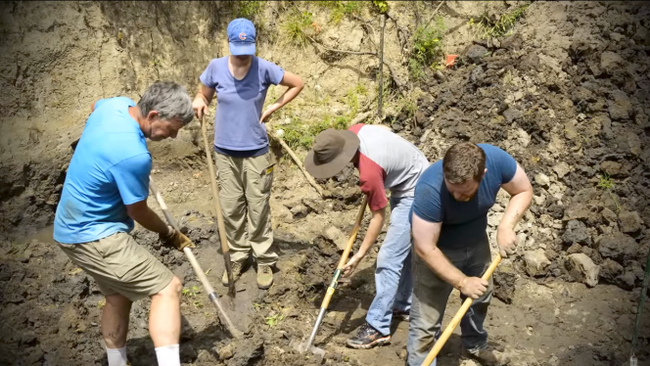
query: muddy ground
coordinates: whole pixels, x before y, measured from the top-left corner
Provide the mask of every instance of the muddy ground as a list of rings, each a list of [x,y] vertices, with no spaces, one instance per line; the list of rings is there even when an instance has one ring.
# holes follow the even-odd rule
[[[434,162],[455,142],[466,140],[496,144],[510,152],[526,170],[536,190],[533,205],[519,227],[519,252],[515,258],[504,260],[495,274],[496,293],[486,325],[492,340],[504,346],[514,365],[621,365],[627,362],[649,240],[647,235],[650,155],[648,150],[650,103],[648,9],[643,2],[533,2],[511,34],[488,42],[470,34],[465,23],[481,8],[498,13],[508,11],[508,4],[449,2],[439,8],[450,30],[446,36],[448,51],[460,55],[456,65],[422,82],[393,87],[395,93],[423,91],[415,111],[392,107],[381,122],[417,145]],[[339,285],[315,343],[326,351],[324,358],[296,353],[293,344],[307,339],[361,200],[352,168],[322,184],[333,196],[321,200],[280,149],[271,202],[276,245],[281,254],[274,286],[266,292],[256,289],[254,267],[239,280],[237,298],[230,302],[220,282],[223,265],[215,223],[211,219],[209,180],[195,129],[175,141],[152,146],[155,163],[153,176],[172,211],[198,246],[195,253],[238,328],[247,334],[240,342],[230,338],[183,255],[160,246],[153,234],[137,229],[133,234],[184,281],[182,363],[189,365],[403,365],[408,323],[395,321],[392,344],[368,351],[350,350],[343,345],[362,323],[374,293],[374,263],[377,245],[349,282]],[[0,365],[106,365],[98,328],[103,299],[92,279],[73,266],[51,240],[48,232],[70,155],[68,144],[83,126],[66,120],[58,128],[39,115],[32,104],[49,103],[39,99],[14,103],[3,126],[3,158],[0,190],[2,219],[0,253]],[[100,75],[110,75],[102,61],[134,52],[132,43],[150,36],[131,31],[117,8],[104,4],[101,10],[83,2],[68,12],[83,14],[78,23],[92,41],[100,38]],[[337,86],[350,78],[344,72],[362,75],[364,82],[373,83],[353,54],[325,63],[311,48],[282,53],[288,46],[267,44],[262,52],[290,63],[311,84],[318,83],[329,94],[346,92]],[[199,33],[170,31],[156,20],[151,36],[174,39],[161,58],[173,58],[199,69],[200,62],[187,59],[178,44],[185,42],[206,54],[214,52],[201,32],[217,32],[219,21],[200,22]],[[134,304],[128,343],[129,358],[133,366],[155,364],[154,349],[147,332],[148,300]],[[184,80],[198,73],[137,63],[144,53],[130,54],[134,82],[115,66],[119,82],[102,84],[111,93],[126,92],[144,86],[157,72]],[[390,1],[393,12],[387,28],[390,54],[399,81],[405,62],[400,56],[400,29],[411,29],[409,12]],[[30,68],[3,68],[4,99],[39,82],[28,75],[39,65],[32,51]],[[153,10],[162,19],[208,13],[221,14],[228,9],[203,3],[180,10],[170,6],[129,4]],[[328,30],[324,39],[343,49],[371,46],[333,37],[338,32],[366,32],[365,28],[348,20]],[[458,329],[442,351],[439,365],[476,365],[461,359]],[[639,340],[639,365],[650,365],[650,309],[645,308]],[[502,195],[489,216],[491,237],[508,200]],[[66,94],[76,79],[59,77],[49,91]],[[445,325],[460,305],[455,291],[445,316]],[[327,108],[310,100],[306,89],[301,110]],[[3,35],[30,34],[34,29],[16,26]],[[53,22],[51,27],[36,28],[44,34],[71,25]],[[56,12],[68,6],[59,4],[50,11],[65,22],[72,15]],[[107,37],[120,28],[126,37],[117,41]],[[25,5],[13,5],[11,15],[26,13]],[[23,121],[35,124],[35,130],[17,130]],[[44,40],[27,37],[30,51]],[[426,2],[430,15],[438,2]],[[108,19],[109,27],[98,20],[101,13]],[[289,11],[280,3],[275,11]]]

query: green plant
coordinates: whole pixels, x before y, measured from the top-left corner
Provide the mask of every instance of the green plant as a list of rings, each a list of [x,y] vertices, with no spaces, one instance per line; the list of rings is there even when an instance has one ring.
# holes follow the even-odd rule
[[[530,4],[525,4],[501,15],[498,19],[494,16],[491,16],[486,13],[483,13],[476,22],[472,17],[469,22],[470,27],[474,27],[478,30],[482,37],[487,39],[492,38],[497,38],[508,34],[514,27],[517,21],[524,15],[526,10]]]
[[[106,299],[104,298],[105,299],[101,299],[97,304],[97,308],[101,310],[102,309],[105,307],[106,303]]]
[[[377,11],[382,14],[383,14],[387,13],[388,9],[388,5],[387,1],[375,1],[373,0],[372,3]]]
[[[193,286],[190,288],[183,288],[182,291],[182,295],[188,298],[195,298],[197,294],[199,294],[201,291],[199,287],[197,286]]]
[[[599,182],[597,186],[598,187],[605,190],[609,190],[613,189],[615,185],[610,176],[606,173],[605,173],[599,177]]]
[[[354,15],[359,15],[362,9],[366,2],[362,1],[318,1],[313,3],[326,8],[331,9],[330,16],[330,21],[334,24],[338,24],[345,16]]]
[[[295,43],[299,45],[303,46],[307,43],[309,35],[308,36],[309,28],[314,23],[313,18],[313,14],[310,12],[304,11],[298,14],[290,14],[283,27],[289,39]]]
[[[426,75],[425,68],[432,66],[435,60],[441,57],[443,53],[441,42],[444,34],[444,23],[442,17],[438,16],[432,24],[418,27],[415,31],[411,39],[412,45],[412,49],[410,53],[408,65],[411,76],[415,79],[421,79]]]
[[[232,7],[235,9],[235,17],[240,18],[245,18],[249,19],[255,16],[262,8],[262,1],[234,1],[230,2]]]
[[[269,328],[275,327],[278,323],[284,319],[284,315],[280,312],[277,312],[265,318],[266,325],[270,327]]]

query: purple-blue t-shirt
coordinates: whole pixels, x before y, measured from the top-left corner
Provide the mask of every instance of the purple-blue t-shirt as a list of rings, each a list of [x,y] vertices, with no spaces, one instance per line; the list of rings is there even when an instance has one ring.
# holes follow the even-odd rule
[[[270,62],[254,56],[249,71],[242,80],[235,79],[228,67],[228,56],[213,59],[200,77],[200,81],[206,86],[215,89],[217,101],[215,121],[215,137],[214,141],[215,149],[220,152],[228,152],[267,151],[269,143],[265,124],[259,122],[268,88],[272,85],[279,85],[284,75],[284,69]]]
[[[413,213],[425,221],[434,222],[442,222],[442,229],[438,243],[438,247],[466,247],[481,241],[485,238],[487,225],[487,214],[489,210],[495,203],[497,194],[502,185],[511,181],[516,173],[517,164],[514,158],[503,150],[495,146],[487,144],[477,144],[485,151],[487,171],[481,182],[476,194],[469,202],[460,202],[455,200],[446,187],[443,176],[443,160],[437,161],[424,171],[415,187],[414,202],[411,209]],[[412,214],[408,218],[412,220]]]

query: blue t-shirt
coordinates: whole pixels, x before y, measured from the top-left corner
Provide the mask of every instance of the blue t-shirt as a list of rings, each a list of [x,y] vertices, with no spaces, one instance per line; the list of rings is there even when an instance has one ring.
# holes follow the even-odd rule
[[[146,141],[138,123],[129,115],[128,108],[136,105],[131,99],[124,97],[99,100],[95,105],[95,109],[88,119],[69,165],[61,197],[55,215],[53,236],[56,241],[67,244],[75,244],[93,241],[106,237],[116,232],[131,232],[135,222],[127,215],[126,206],[147,199],[151,166],[151,156],[148,151]]]
[[[217,59],[213,59],[200,77],[200,81],[206,86],[216,90],[217,105],[215,120],[215,135],[214,144],[217,151],[228,155],[229,151],[255,151],[257,154],[268,151],[268,139],[266,125],[259,122],[267,92],[270,85],[276,85],[280,83],[284,75],[284,69],[270,62],[254,56],[249,71],[242,80],[235,79],[228,67],[228,56]]]
[[[460,202],[455,200],[446,187],[443,176],[443,161],[439,160],[430,166],[421,176],[416,186],[412,212],[422,219],[431,222],[442,222],[442,229],[438,243],[438,247],[462,247],[469,246],[483,239],[486,235],[487,219],[487,213],[494,204],[501,185],[510,182],[515,175],[517,164],[514,158],[503,150],[495,146],[487,144],[478,144],[484,151],[486,155],[486,165],[487,171],[481,182],[476,194],[469,202]],[[409,215],[411,221],[413,215]]]

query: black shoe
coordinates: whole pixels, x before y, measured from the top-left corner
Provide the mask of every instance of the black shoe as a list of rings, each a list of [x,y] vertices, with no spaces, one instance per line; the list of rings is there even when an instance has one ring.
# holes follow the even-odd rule
[[[356,337],[351,338],[347,342],[347,346],[352,348],[359,349],[368,349],[377,346],[383,345],[389,342],[391,338],[391,335],[384,336],[376,330],[373,327],[366,323],[359,330]]]

